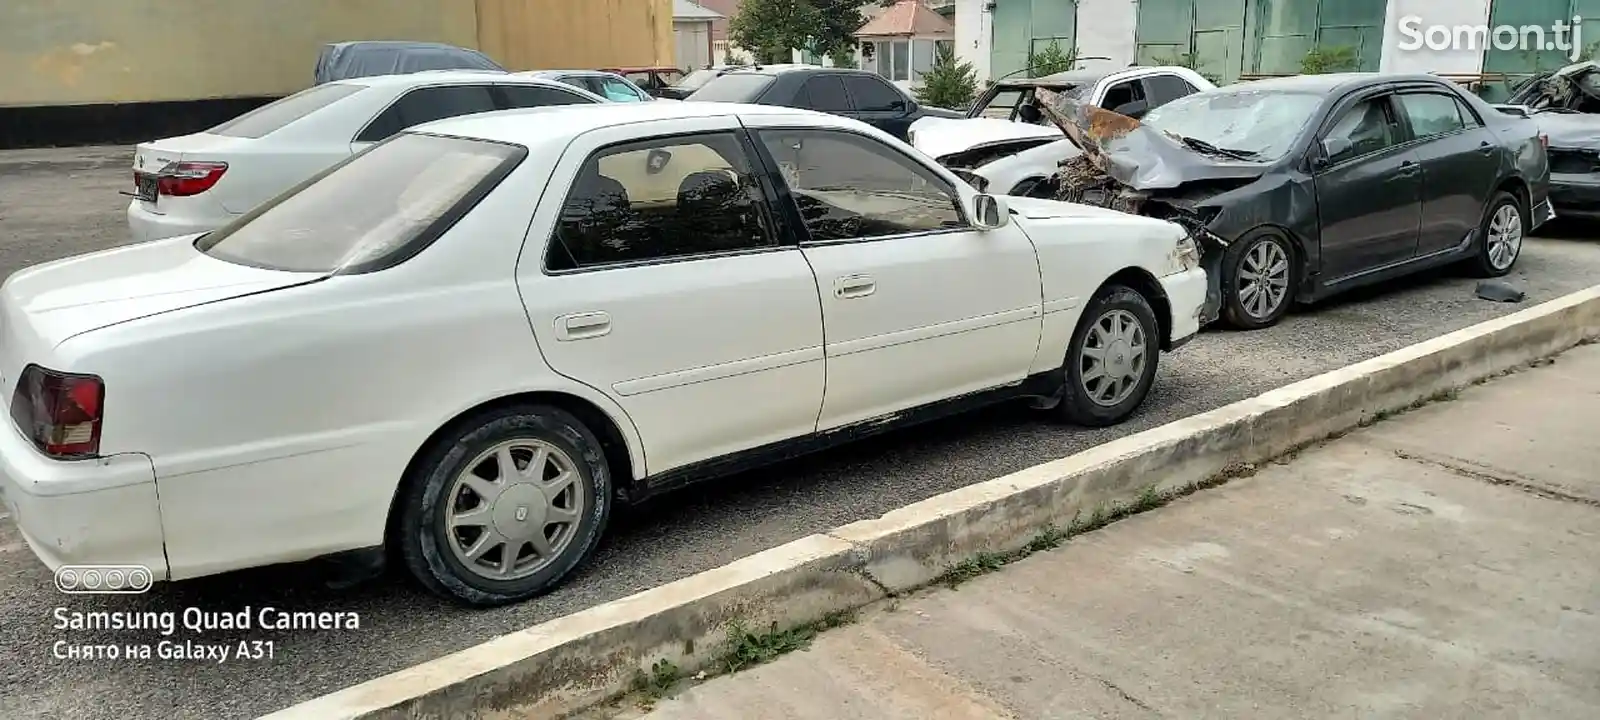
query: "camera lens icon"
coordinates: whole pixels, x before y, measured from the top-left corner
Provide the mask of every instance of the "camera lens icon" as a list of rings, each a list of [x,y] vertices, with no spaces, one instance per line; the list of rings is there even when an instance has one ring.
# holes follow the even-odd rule
[[[153,584],[153,575],[147,567],[140,565],[63,565],[56,570],[54,578],[58,591],[68,594],[140,594],[148,591]]]

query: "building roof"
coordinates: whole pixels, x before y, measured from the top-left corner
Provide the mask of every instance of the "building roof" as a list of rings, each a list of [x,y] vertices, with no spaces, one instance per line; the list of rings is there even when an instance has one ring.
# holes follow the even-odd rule
[[[901,0],[866,23],[855,33],[855,37],[907,37],[946,36],[953,35],[954,29],[952,22],[926,6],[919,0]]]
[[[710,21],[724,19],[724,15],[702,6],[691,0],[674,0],[673,17],[674,21]]]

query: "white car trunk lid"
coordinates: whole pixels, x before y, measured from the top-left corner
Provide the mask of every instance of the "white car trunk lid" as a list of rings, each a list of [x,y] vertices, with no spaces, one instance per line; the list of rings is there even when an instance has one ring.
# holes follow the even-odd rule
[[[203,133],[180,136],[142,143],[135,146],[133,169],[135,176],[135,193],[148,211],[157,211],[159,200],[153,202],[155,175],[172,163],[181,162],[229,162],[250,139],[228,137]]]
[[[69,337],[115,324],[216,301],[307,283],[322,278],[324,274],[283,272],[256,268],[215,259],[198,251],[193,244],[196,236],[185,236],[108,250],[46,263],[16,272],[0,289],[0,306],[3,310],[6,373],[14,374],[22,361],[39,361]]]

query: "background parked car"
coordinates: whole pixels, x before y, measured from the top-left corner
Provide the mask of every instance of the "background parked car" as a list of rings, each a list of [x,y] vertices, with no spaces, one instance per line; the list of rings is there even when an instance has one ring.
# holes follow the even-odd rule
[[[1560,216],[1593,220],[1600,219],[1600,62],[1586,61],[1533,77],[1519,86],[1508,100],[1508,104],[1525,108],[1547,137],[1551,171],[1551,201]]]
[[[867,71],[804,66],[767,66],[727,71],[712,79],[688,97],[690,101],[728,102],[773,105],[812,110],[845,116],[871,125],[903,141],[907,140],[910,125],[925,117],[964,118],[961,112],[923,106],[897,86],[874,73]]]
[[[517,73],[519,75],[547,79],[580,88],[613,102],[635,102],[656,100],[656,98],[622,76],[613,72],[593,70],[537,70]]]
[[[1538,126],[1528,118],[1500,111],[1453,83],[1434,76],[1346,73],[1260,80],[1193,94],[1149,111],[1142,123],[1063,99],[1065,130],[1084,149],[1038,194],[1095,203],[1177,220],[1206,240],[1208,270],[1215,283],[1221,317],[1236,328],[1253,329],[1277,323],[1293,301],[1310,302],[1356,287],[1458,261],[1482,277],[1508,274],[1519,256],[1524,235],[1552,217],[1547,158]]]
[[[276,101],[203,132],[138,144],[133,159],[134,190],[127,211],[130,232],[135,240],[148,240],[208,231],[221,226],[341,160],[407,128],[433,120],[500,109],[604,102],[603,98],[571,86],[544,79],[505,74],[459,71],[377,76],[326,83]]]
[[[847,118],[790,109],[703,103],[611,103],[460,117],[429,124],[380,144],[214,233],[127,246],[21,270],[0,286],[7,382],[18,421],[0,434],[0,486],[29,545],[45,563],[143,563],[162,581],[385,546],[431,591],[476,606],[519,601],[551,588],[594,551],[615,503],[989,403],[1023,397],[1066,421],[1102,426],[1130,417],[1156,382],[1159,356],[1195,336],[1206,284],[1194,245],[1175,224],[1058,202],[983,196],[890,136]],[[847,166],[816,163],[845,154]]]
[[[314,84],[364,77],[442,70],[475,70],[491,72],[507,72],[504,68],[479,51],[439,43],[407,41],[353,41],[327,44],[323,46],[316,63]]]
[[[674,67],[627,67],[623,68],[603,68],[603,70],[621,75],[635,85],[655,97],[663,97],[663,91],[681,81],[687,75],[682,69]]]

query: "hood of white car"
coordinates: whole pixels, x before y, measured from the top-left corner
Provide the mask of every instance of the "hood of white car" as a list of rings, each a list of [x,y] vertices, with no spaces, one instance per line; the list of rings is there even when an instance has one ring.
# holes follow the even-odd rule
[[[12,275],[0,290],[8,331],[26,324],[37,340],[51,347],[77,334],[144,317],[203,304],[304,283],[321,278],[322,274],[283,272],[240,265],[212,258],[193,247],[198,234],[138,244],[72,257],[27,268]]]
[[[927,155],[936,158],[970,149],[978,145],[993,142],[1029,138],[1058,138],[1063,136],[1063,132],[1055,126],[1044,126],[992,118],[947,119],[930,117],[919,120],[911,126],[913,146]]]

